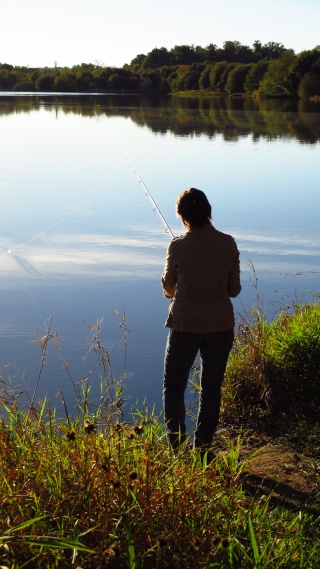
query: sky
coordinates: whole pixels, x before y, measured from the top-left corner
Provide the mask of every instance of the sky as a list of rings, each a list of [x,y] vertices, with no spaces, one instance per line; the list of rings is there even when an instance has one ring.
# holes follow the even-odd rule
[[[73,66],[82,63],[91,63],[117,67],[121,67],[139,54],[146,54],[155,48],[165,47],[169,50],[176,45],[198,45],[205,47],[212,43],[222,48],[225,41],[237,41],[250,47],[256,39],[263,44],[271,41],[280,43],[298,53],[306,49],[311,49],[320,44],[320,0],[269,0],[265,3],[254,0],[182,0],[163,0],[157,3],[146,0],[37,0],[0,0],[2,19],[0,39],[0,63],[33,67]]]

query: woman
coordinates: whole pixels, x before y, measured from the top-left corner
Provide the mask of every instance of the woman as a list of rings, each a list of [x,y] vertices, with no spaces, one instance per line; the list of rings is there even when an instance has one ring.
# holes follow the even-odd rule
[[[239,253],[233,237],[216,230],[211,223],[211,206],[205,194],[197,189],[191,188],[178,196],[176,207],[177,213],[186,229],[186,233],[170,242],[167,252],[165,269],[162,278],[162,285],[165,297],[172,299],[170,304],[168,317],[165,326],[170,328],[166,347],[164,367],[164,411],[171,445],[176,449],[186,438],[184,393],[187,385],[190,371],[198,351],[200,351],[201,365],[199,406],[194,443],[195,448],[207,452],[212,445],[213,436],[218,423],[221,400],[221,387],[228,358],[233,342],[234,314],[230,297],[236,297],[241,291],[240,278]]]

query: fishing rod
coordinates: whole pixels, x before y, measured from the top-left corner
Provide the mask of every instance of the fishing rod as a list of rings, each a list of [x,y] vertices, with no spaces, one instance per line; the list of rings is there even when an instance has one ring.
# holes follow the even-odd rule
[[[157,213],[159,216],[165,227],[165,231],[170,234],[171,237],[174,238],[174,236],[168,224],[162,214],[152,195],[145,184],[141,177],[130,160],[128,159],[127,159],[129,164],[131,167],[134,173],[137,177],[140,184],[142,185],[146,192],[145,194],[151,201],[153,205],[153,211]]]

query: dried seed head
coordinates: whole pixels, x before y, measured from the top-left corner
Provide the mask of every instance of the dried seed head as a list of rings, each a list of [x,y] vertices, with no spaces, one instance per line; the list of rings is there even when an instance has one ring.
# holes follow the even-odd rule
[[[142,434],[144,429],[143,426],[140,426],[138,425],[134,427],[134,431],[137,435],[141,435]]]
[[[96,431],[96,425],[93,423],[89,421],[86,421],[84,428],[84,431],[88,434],[90,434]]]
[[[131,472],[129,476],[130,480],[136,480],[138,477],[137,473],[133,471],[134,472]]]
[[[76,438],[76,433],[73,429],[71,430],[70,431],[66,433],[66,437],[69,442],[72,441],[74,441]]]
[[[118,544],[112,544],[109,549],[107,549],[106,553],[107,553],[109,557],[116,557],[120,555],[120,551],[118,546],[116,545]]]

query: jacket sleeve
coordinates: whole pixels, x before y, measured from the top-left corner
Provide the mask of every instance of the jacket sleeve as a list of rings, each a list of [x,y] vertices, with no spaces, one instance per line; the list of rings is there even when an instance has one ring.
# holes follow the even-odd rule
[[[234,253],[234,257],[231,269],[229,274],[228,281],[228,291],[229,297],[235,298],[241,291],[240,276],[240,259],[239,252],[235,243],[234,244],[235,249]]]
[[[166,261],[164,271],[162,277],[162,287],[164,294],[165,298],[173,298],[175,293],[176,287],[176,273],[174,265],[173,256],[172,245],[171,242],[167,250]]]

